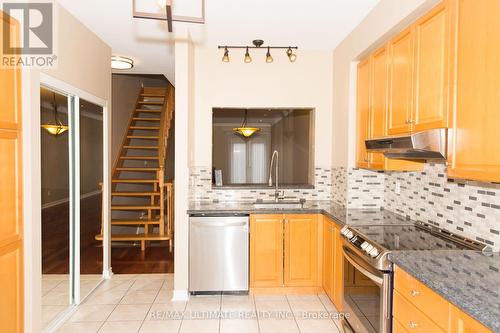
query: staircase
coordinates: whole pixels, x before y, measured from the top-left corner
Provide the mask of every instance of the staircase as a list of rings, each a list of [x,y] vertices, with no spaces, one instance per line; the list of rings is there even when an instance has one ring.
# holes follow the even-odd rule
[[[137,99],[135,108],[131,115],[119,154],[113,166],[112,179],[111,208],[112,212],[111,225],[111,241],[136,242],[140,241],[142,252],[151,241],[168,241],[172,250],[173,232],[173,182],[165,182],[165,162],[167,146],[174,109],[174,88],[170,86],[166,88],[146,87],[142,88]],[[101,223],[101,233],[95,237],[98,241],[103,239]]]

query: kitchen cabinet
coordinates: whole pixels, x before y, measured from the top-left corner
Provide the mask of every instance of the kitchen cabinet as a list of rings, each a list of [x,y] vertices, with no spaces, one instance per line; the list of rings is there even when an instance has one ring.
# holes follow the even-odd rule
[[[255,214],[250,216],[250,288],[314,287],[321,287],[321,257],[320,253],[322,234],[317,214],[271,214],[267,215]]]
[[[411,132],[411,125],[409,122],[411,118],[412,107],[413,81],[413,37],[411,27],[403,31],[389,42],[388,46],[389,58],[389,90],[387,120],[387,134],[392,135]]]
[[[430,12],[417,21],[412,27],[412,32],[414,36],[414,98],[412,114],[409,120],[411,127],[411,131],[415,132],[430,129],[448,127],[448,112],[450,91],[450,83],[451,65],[450,56],[453,45],[451,34],[451,11],[452,5],[450,1],[444,1]]]
[[[340,230],[336,223],[325,217],[324,219],[323,234],[323,288],[325,292],[337,309],[337,310],[341,311],[342,307],[343,287],[343,265],[342,242],[340,234]]]
[[[360,168],[368,168],[369,164],[368,165],[369,160],[365,145],[365,141],[368,137],[368,123],[369,119],[370,97],[370,63],[369,58],[358,64],[357,75],[357,142],[356,165]]]
[[[393,314],[393,320],[394,332],[438,332],[461,333],[488,333],[492,332],[474,319],[467,315],[429,288],[417,280],[396,265],[394,275]]]
[[[278,287],[283,285],[283,215],[262,215],[251,215],[250,220],[250,283],[251,287]]]
[[[284,218],[284,229],[285,237],[284,242],[285,246],[284,251],[284,285],[290,287],[316,286],[320,284],[318,270],[319,248],[320,244],[318,240],[318,215],[299,214],[293,215],[287,214]]]
[[[487,333],[491,331],[465,313],[454,306],[450,304],[450,332],[457,333]]]
[[[486,181],[500,181],[500,149],[498,149],[498,124],[500,124],[500,113],[498,108],[500,104],[500,49],[497,42],[500,38],[500,26],[497,21],[500,14],[500,0],[490,0],[475,1],[467,0],[457,0],[456,23],[456,76],[456,96],[454,113],[450,118],[454,120],[449,138],[449,162],[448,173],[450,177]]]

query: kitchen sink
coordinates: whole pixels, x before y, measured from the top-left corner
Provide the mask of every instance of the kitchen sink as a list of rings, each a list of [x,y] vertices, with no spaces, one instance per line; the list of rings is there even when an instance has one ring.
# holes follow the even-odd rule
[[[305,201],[277,201],[279,202],[273,201],[258,201],[254,203],[254,208],[259,209],[299,209],[303,208]]]

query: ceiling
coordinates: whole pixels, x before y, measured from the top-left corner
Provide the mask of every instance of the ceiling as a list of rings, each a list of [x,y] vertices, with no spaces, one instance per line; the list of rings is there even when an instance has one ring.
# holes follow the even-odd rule
[[[279,108],[258,109],[222,108],[213,108],[213,118],[212,123],[215,125],[222,125],[227,124],[238,125],[243,122],[245,115],[245,109],[247,112],[247,120],[248,124],[254,124],[261,125],[265,124],[270,125],[274,125],[285,117],[297,115],[306,115],[312,111],[312,109],[301,109]]]
[[[215,48],[220,44],[250,44],[253,39],[262,39],[273,45],[296,45],[303,50],[333,50],[380,0],[234,0],[206,0],[206,23],[202,25],[174,23],[174,31],[182,25],[188,26],[196,44],[201,46]],[[133,58],[135,63],[134,68],[120,73],[163,74],[174,84],[174,34],[168,34],[166,22],[132,18],[132,0],[58,0],[62,5],[112,47],[113,53]],[[200,0],[189,0],[193,6],[193,11],[198,12],[194,5]],[[136,0],[140,1],[158,1],[156,0]]]

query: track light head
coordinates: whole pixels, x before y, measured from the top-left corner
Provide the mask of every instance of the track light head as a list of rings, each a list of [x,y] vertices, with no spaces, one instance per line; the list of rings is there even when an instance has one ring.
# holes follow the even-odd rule
[[[286,52],[286,53],[288,57],[290,62],[295,62],[297,57],[296,54],[294,54],[290,46],[287,51]]]
[[[224,62],[228,62],[230,61],[228,48],[226,47],[225,46],[224,53],[222,60]]]
[[[244,62],[247,63],[251,63],[252,61],[252,59],[249,53],[249,50],[247,46],[245,55],[244,60]]]
[[[273,62],[273,58],[270,53],[270,49],[268,46],[266,57],[266,63],[271,63]]]

